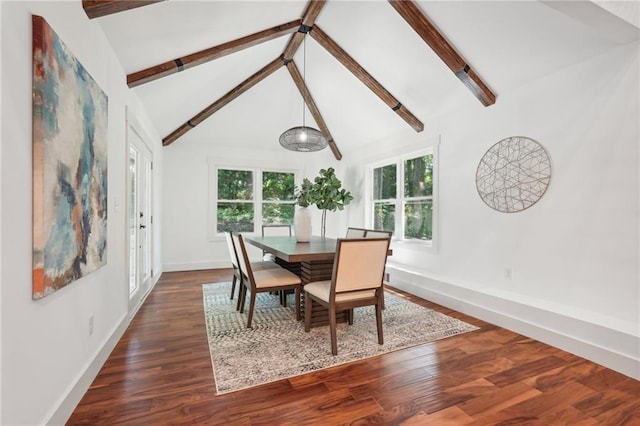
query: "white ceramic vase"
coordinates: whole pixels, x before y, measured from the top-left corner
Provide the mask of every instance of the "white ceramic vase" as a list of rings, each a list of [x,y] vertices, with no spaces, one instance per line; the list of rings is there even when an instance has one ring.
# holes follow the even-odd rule
[[[312,232],[311,213],[309,209],[305,207],[299,207],[296,211],[294,217],[294,229],[295,235],[297,242],[309,242],[311,238]]]

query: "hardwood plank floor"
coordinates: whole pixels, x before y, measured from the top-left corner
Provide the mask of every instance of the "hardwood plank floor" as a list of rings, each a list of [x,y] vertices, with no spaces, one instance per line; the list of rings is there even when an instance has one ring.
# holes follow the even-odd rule
[[[640,425],[640,382],[555,348],[407,294],[401,294],[420,304],[479,326],[480,330],[439,341],[225,395],[216,396],[204,321],[201,283],[230,281],[231,270],[164,273],[69,420],[67,425],[180,425],[339,425],[505,425],[510,424],[563,425]]]

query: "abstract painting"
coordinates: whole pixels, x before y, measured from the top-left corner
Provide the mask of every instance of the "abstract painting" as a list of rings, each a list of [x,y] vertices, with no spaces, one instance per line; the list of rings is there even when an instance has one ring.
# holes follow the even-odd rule
[[[107,96],[43,18],[33,14],[33,85],[32,89],[33,137],[33,266],[32,297],[37,300],[50,294],[106,264],[107,244],[107,137],[108,102]]]

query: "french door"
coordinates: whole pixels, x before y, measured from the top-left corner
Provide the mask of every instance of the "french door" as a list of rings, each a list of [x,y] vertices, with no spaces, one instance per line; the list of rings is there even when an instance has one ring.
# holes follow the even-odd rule
[[[153,178],[153,165],[151,152],[145,143],[142,134],[129,122],[127,132],[128,145],[127,212],[129,272],[129,312],[133,313],[137,308],[145,295],[151,287],[153,274],[153,214],[152,210]]]

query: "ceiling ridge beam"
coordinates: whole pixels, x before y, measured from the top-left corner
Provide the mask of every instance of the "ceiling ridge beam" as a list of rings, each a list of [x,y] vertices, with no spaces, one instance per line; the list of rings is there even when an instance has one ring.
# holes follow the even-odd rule
[[[483,105],[488,106],[494,104],[496,99],[495,95],[477,73],[468,65],[466,61],[446,39],[414,1],[410,0],[388,0],[391,5],[401,16],[441,59],[480,101]]]
[[[341,161],[342,155],[335,142],[309,90],[304,81],[303,77],[300,73],[294,61],[286,61],[286,66],[294,82],[316,122],[324,136],[326,137],[329,145],[336,159]]]
[[[310,0],[303,14],[300,27],[297,33],[294,34],[285,48],[283,52],[283,57],[288,60],[292,59],[310,28],[314,28],[315,22],[326,2],[326,0]]]
[[[302,23],[302,19],[298,19],[287,23],[279,25],[209,48],[147,68],[143,70],[127,75],[127,83],[130,88],[135,87],[161,78],[208,62],[279,37],[292,33],[298,29]]]
[[[239,84],[213,103],[201,111],[164,138],[162,142],[164,147],[169,145],[206,119],[238,97],[256,84],[264,79],[281,67],[284,63],[281,57],[278,57]]]
[[[164,1],[165,0],[129,0],[125,1],[121,0],[82,0],[82,6],[87,16],[91,19],[97,18],[124,11],[152,4]]]
[[[399,101],[358,63],[319,27],[315,25],[310,33],[313,39],[317,41],[321,46],[331,54],[386,104],[390,108],[395,112],[417,132],[424,130],[424,124],[416,117]]]

